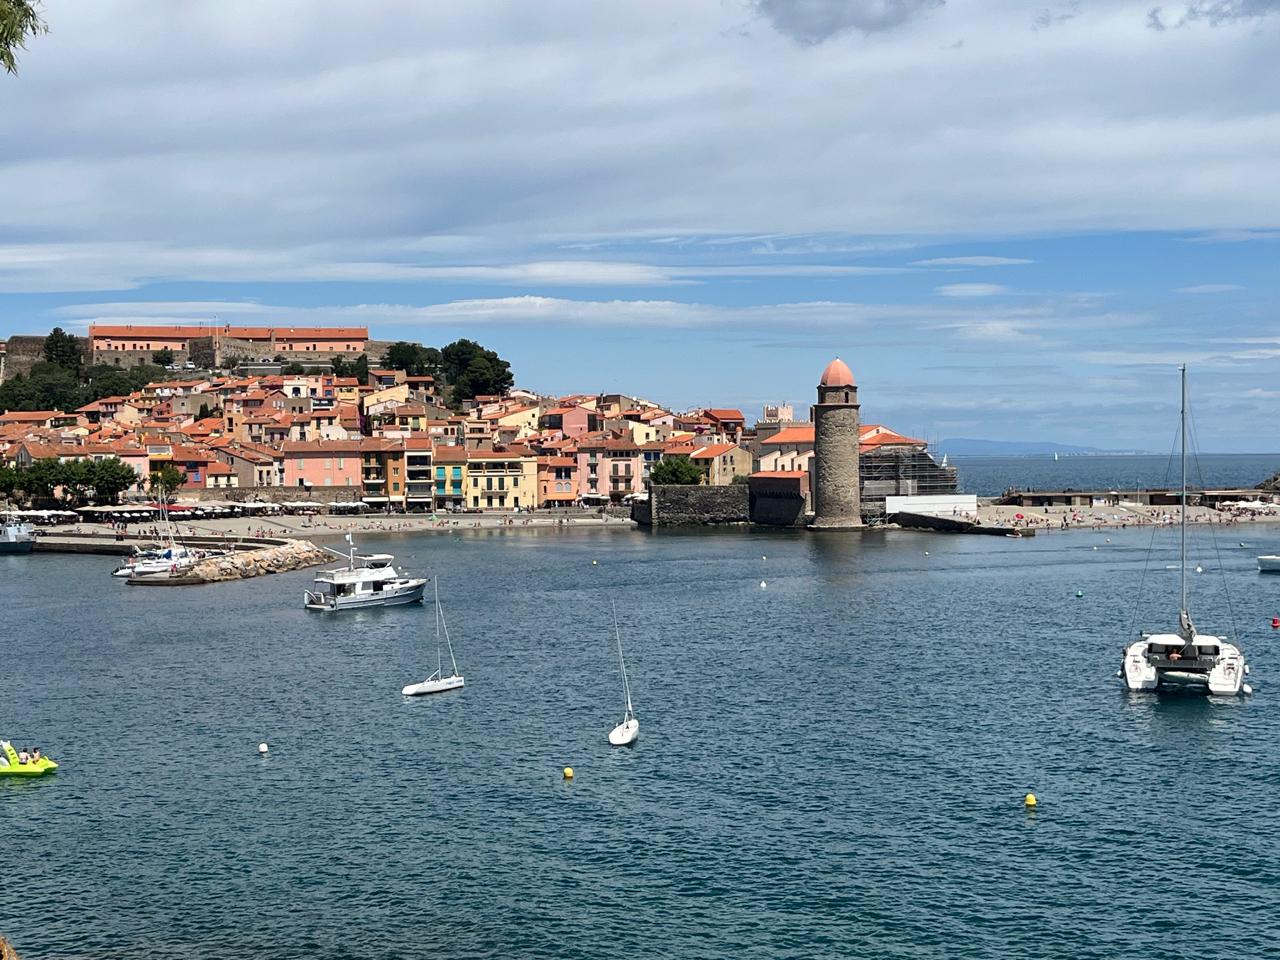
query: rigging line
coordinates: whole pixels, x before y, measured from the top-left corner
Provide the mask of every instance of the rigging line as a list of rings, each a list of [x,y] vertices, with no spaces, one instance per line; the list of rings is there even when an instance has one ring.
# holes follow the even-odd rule
[[[1142,576],[1136,593],[1130,630],[1128,635],[1131,637],[1135,635],[1140,614],[1139,603],[1143,594],[1146,579],[1149,571],[1151,558],[1154,551],[1155,539],[1160,527],[1153,519],[1151,533],[1144,563]],[[1175,431],[1166,471],[1166,483],[1172,468],[1173,459],[1178,443],[1179,431]]]
[[[1238,641],[1239,631],[1233,598],[1226,575],[1221,553],[1220,540],[1217,535],[1216,524],[1209,522],[1208,527],[1224,595],[1227,601],[1228,615],[1234,639]],[[1192,407],[1188,402],[1188,417],[1192,446],[1195,453],[1194,459],[1201,492],[1208,488],[1204,479],[1196,423]]]

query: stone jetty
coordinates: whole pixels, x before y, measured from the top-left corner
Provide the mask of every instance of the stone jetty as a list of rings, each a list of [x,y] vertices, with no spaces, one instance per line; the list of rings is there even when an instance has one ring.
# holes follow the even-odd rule
[[[284,572],[318,565],[333,559],[333,555],[307,540],[289,539],[250,549],[202,559],[175,576],[153,575],[129,578],[130,585],[158,586],[186,586],[231,581]]]
[[[8,940],[0,935],[0,960],[20,960],[16,951]]]

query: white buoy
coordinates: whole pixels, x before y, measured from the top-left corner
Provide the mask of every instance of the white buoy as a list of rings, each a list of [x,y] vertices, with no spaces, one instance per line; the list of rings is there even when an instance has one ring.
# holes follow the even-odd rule
[[[267,742],[261,742],[258,746],[258,753],[263,756],[269,752],[269,748]]]
[[[924,551],[924,556],[930,556],[929,551]]]
[[[1197,565],[1194,571],[1198,574],[1203,572],[1203,570],[1202,566],[1198,565]]]
[[[1093,547],[1094,552],[1095,551],[1099,549],[1098,548],[1095,544]]]
[[[760,580],[760,588],[762,589],[766,589],[767,585],[766,581],[762,580],[761,582]]]

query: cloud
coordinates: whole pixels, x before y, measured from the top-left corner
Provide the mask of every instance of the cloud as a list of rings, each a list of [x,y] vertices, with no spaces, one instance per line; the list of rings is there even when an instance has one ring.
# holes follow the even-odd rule
[[[940,296],[960,298],[985,297],[1002,295],[1011,292],[1008,288],[1000,285],[987,283],[957,283],[936,287],[935,292]]]
[[[1214,244],[1221,243],[1239,243],[1275,241],[1280,240],[1280,230],[1250,229],[1236,229],[1211,231],[1200,235],[1184,238],[1185,242]]]
[[[770,21],[779,32],[802,44],[815,45],[842,34],[854,31],[869,34],[895,29],[915,18],[944,5],[945,0],[754,0],[755,9]]]
[[[995,256],[955,256],[912,261],[911,266],[971,266],[980,267],[1029,264],[1035,262],[1030,259],[1001,257]]]
[[[1257,19],[1280,11],[1280,0],[1196,0],[1188,5],[1183,18],[1188,21],[1206,19],[1212,27],[1239,20]]]
[[[147,283],[177,281],[301,283],[313,282],[457,284],[544,286],[654,286],[691,284],[723,279],[805,278],[828,279],[887,275],[907,272],[903,267],[816,264],[735,264],[669,265],[607,260],[552,260],[517,263],[471,264],[418,262],[421,241],[399,241],[342,248],[332,245],[277,249],[173,247],[150,243],[84,244],[36,244],[0,246],[0,292],[48,292],[137,288]]]
[[[1175,292],[1186,294],[1211,294],[1229,292],[1243,290],[1244,287],[1234,284],[1224,284],[1226,283],[1214,284],[1202,284],[1178,288]]]
[[[1033,30],[1039,30],[1048,29],[1056,24],[1076,18],[1081,14],[1080,0],[1068,0],[1057,9],[1044,8],[1033,20]]]

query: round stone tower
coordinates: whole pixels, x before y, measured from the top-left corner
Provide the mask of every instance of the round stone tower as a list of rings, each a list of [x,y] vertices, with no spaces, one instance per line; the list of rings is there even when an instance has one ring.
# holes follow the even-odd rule
[[[856,384],[849,367],[837,357],[824,369],[817,389],[818,401],[811,411],[815,434],[813,482],[814,510],[813,529],[847,529],[861,527],[859,459],[859,407]]]

